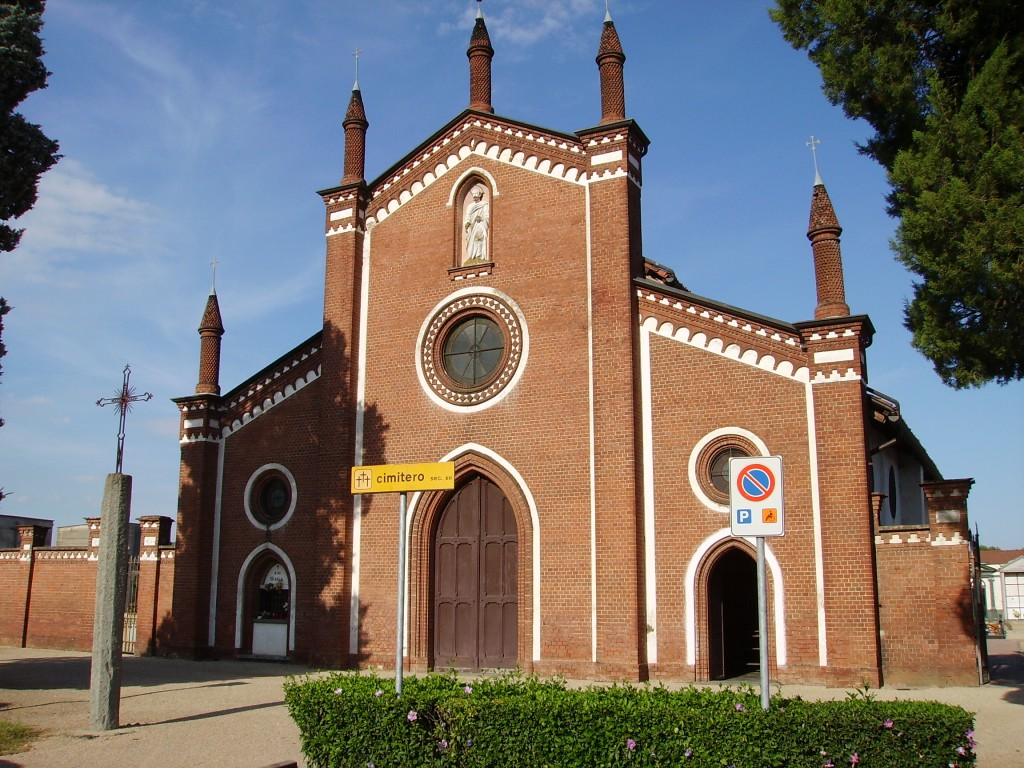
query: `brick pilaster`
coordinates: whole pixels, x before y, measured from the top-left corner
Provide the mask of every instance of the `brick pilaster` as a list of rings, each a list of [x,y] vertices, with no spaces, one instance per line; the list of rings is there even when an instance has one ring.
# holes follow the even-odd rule
[[[149,655],[153,653],[159,623],[168,617],[160,615],[158,605],[161,588],[169,591],[172,587],[170,580],[162,579],[161,567],[161,548],[170,544],[171,518],[164,516],[144,516],[139,519],[141,535],[138,591],[137,602],[136,654],[141,655]]]

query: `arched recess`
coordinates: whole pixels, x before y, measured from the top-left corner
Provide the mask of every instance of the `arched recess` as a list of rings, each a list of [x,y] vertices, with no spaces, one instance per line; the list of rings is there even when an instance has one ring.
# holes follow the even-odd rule
[[[286,646],[289,653],[295,650],[295,610],[298,588],[294,566],[286,553],[279,546],[266,542],[254,549],[246,558],[239,571],[236,590],[235,645],[236,653],[251,652],[253,635],[254,623],[258,614],[260,586],[269,570],[277,563],[286,570],[289,593],[287,603],[285,624],[287,632]]]
[[[527,673],[531,673],[539,650],[539,637],[537,633],[539,585],[535,567],[538,558],[536,510],[532,497],[515,470],[497,455],[478,445],[442,459],[455,462],[455,491],[438,491],[419,494],[411,502],[409,532],[407,655],[412,670],[424,670],[430,666],[433,652],[434,539],[441,516],[454,494],[475,478],[483,478],[495,484],[509,503],[518,531],[517,592],[518,596],[517,647],[518,665]]]
[[[453,267],[458,267],[475,264],[484,264],[493,261],[492,238],[494,210],[493,200],[496,195],[493,178],[475,170],[464,175],[454,189],[453,202],[454,200],[455,252],[453,256]]]
[[[716,566],[728,566],[728,560],[721,560],[725,556],[735,557],[739,554],[750,558],[749,563],[737,561],[754,569],[754,589],[756,590],[756,553],[754,539],[733,537],[727,527],[711,535],[698,547],[687,569],[685,587],[686,600],[684,621],[687,646],[687,663],[694,666],[695,680],[713,680],[711,647],[713,640],[710,609],[712,580]],[[766,546],[766,564],[769,647],[769,674],[775,674],[778,667],[787,665],[785,601],[781,566],[767,541]],[[756,591],[753,599],[756,611]],[[747,579],[752,578],[748,570]]]

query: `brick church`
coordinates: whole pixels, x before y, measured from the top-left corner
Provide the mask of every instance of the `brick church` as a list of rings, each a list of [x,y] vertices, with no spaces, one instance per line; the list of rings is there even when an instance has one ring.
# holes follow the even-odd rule
[[[601,117],[591,129],[561,133],[499,115],[491,103],[492,43],[479,13],[468,45],[469,106],[373,180],[365,177],[365,145],[373,139],[357,83],[344,120],[344,166],[340,183],[323,190],[326,251],[323,327],[244,381],[222,388],[219,375],[223,326],[216,295],[210,295],[199,329],[199,375],[195,393],[175,400],[180,412],[181,469],[172,608],[159,633],[164,651],[198,656],[285,657],[324,666],[394,668],[399,496],[350,494],[352,466],[454,461],[456,488],[409,495],[406,663],[408,670],[518,668],[530,673],[599,679],[709,680],[734,678],[758,668],[758,628],[754,539],[730,533],[729,458],[781,455],[785,471],[785,535],[766,539],[770,675],[778,681],[830,684],[977,683],[984,674],[984,646],[973,617],[976,545],[968,531],[966,499],[972,480],[945,480],[901,418],[898,402],[868,386],[867,355],[874,331],[868,316],[852,313],[845,294],[838,219],[820,177],[812,187],[807,246],[775,258],[816,275],[817,305],[812,319],[781,321],[692,293],[641,244],[642,179],[649,140],[626,110],[623,49],[612,19],[605,17],[597,54]]]

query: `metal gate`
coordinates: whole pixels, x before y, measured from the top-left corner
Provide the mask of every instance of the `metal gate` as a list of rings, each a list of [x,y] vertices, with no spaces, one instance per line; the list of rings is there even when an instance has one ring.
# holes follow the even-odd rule
[[[135,654],[137,624],[138,589],[139,583],[140,559],[136,556],[128,559],[125,607],[123,629],[122,653],[129,654]]]

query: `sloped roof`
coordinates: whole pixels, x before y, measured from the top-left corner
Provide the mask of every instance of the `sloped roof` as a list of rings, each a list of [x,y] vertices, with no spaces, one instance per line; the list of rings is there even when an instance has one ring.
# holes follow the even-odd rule
[[[1019,558],[1024,558],[1024,549],[1003,550],[999,549],[994,550],[982,549],[980,553],[981,563],[988,565],[1005,565]]]

